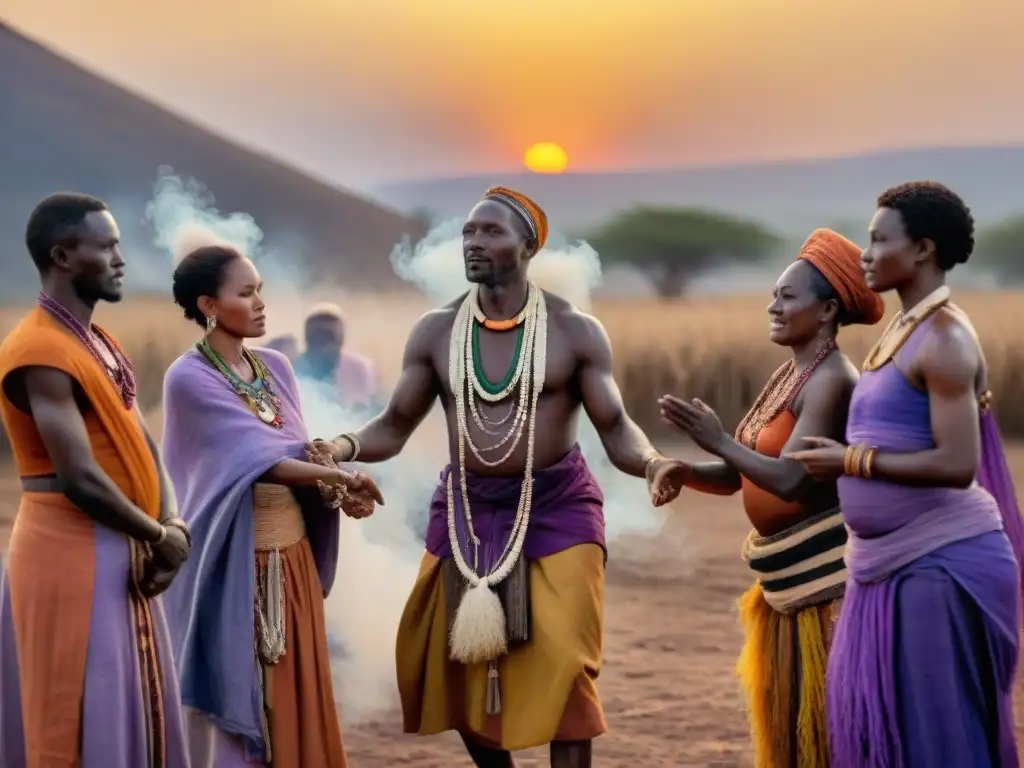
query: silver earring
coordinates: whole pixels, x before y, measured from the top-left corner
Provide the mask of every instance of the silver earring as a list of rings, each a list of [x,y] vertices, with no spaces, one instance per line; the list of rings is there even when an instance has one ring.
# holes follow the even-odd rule
[[[207,334],[211,333],[216,327],[217,323],[216,316],[211,314],[206,320],[206,326]]]

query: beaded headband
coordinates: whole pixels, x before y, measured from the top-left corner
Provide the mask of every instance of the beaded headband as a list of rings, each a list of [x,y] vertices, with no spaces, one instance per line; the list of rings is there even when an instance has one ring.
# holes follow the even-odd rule
[[[498,192],[493,192],[485,195],[484,199],[495,199],[509,206],[526,224],[532,239],[538,240],[537,225],[529,211],[519,201],[508,195]]]

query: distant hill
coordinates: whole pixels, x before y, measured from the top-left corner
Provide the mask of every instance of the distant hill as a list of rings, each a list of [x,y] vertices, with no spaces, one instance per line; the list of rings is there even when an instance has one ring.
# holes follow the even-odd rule
[[[867,226],[877,194],[894,183],[927,178],[946,183],[963,196],[981,222],[1024,211],[1024,146],[906,150],[801,162],[723,166],[644,172],[578,173],[550,176],[523,173],[387,184],[373,189],[378,198],[405,211],[421,208],[443,216],[462,215],[489,185],[500,183],[533,195],[547,209],[554,226],[563,230],[580,230],[637,203],[708,206],[760,218],[782,231],[797,235],[819,226]]]
[[[151,235],[143,224],[144,210],[161,165],[170,165],[178,175],[193,176],[210,188],[221,212],[243,211],[252,215],[266,234],[266,243],[294,253],[311,265],[310,278],[332,276],[353,287],[380,286],[396,282],[387,256],[405,232],[417,237],[424,231],[420,223],[370,201],[315,180],[275,160],[243,148],[93,74],[29,40],[0,21],[0,260],[5,278],[0,284],[0,299],[20,294],[37,283],[35,273],[24,249],[23,234],[27,216],[40,197],[67,188],[99,195],[109,201],[126,237],[126,255],[149,269],[129,269],[129,280],[143,273],[152,288],[169,288],[169,263],[150,251]]]

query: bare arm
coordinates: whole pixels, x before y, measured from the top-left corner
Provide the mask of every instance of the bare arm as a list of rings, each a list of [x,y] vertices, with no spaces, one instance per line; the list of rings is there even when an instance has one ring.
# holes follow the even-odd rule
[[[842,439],[851,388],[849,379],[834,371],[819,370],[807,382],[800,396],[800,407],[796,425],[779,458],[765,456],[739,443],[731,437],[726,438],[716,453],[754,484],[785,501],[793,502],[802,500],[814,482],[801,461],[784,456],[790,451],[800,449],[806,436],[826,436]]]
[[[976,385],[981,359],[975,342],[967,330],[952,320],[944,321],[940,319],[919,350],[916,361],[928,393],[931,427],[935,448],[911,453],[879,452],[873,461],[872,474],[902,483],[935,486],[968,487],[975,479],[980,458],[980,434]]]
[[[383,412],[363,426],[355,435],[359,442],[358,462],[384,462],[400,453],[411,435],[428,414],[439,394],[439,384],[431,353],[440,338],[450,332],[451,314],[443,310],[426,314],[414,327],[406,344],[400,378]],[[334,459],[339,462],[348,461],[351,455],[351,447],[346,440],[335,440]]]
[[[163,536],[163,527],[131,502],[95,461],[84,420],[74,396],[73,379],[64,372],[51,368],[33,367],[24,370],[23,381],[32,416],[54,468],[61,491],[69,500],[95,521],[141,541],[156,542]]]
[[[268,470],[261,478],[265,482],[291,487],[315,486],[318,481],[331,485],[347,479],[348,475],[340,469],[294,459],[283,459]]]
[[[596,319],[585,315],[578,315],[573,318],[572,336],[577,345],[579,364],[579,378],[583,407],[596,429],[611,463],[622,472],[637,477],[645,477],[648,462],[658,454],[645,434],[626,413],[620,391],[612,375],[612,355],[610,342],[604,329]]]
[[[707,494],[727,496],[732,495],[739,491],[742,484],[740,472],[722,460],[716,460],[688,464],[685,487]]]

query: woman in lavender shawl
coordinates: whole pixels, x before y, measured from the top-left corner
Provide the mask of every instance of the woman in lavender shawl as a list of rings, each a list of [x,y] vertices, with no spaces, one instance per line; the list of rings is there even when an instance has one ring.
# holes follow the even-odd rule
[[[164,382],[164,451],[167,468],[194,541],[193,554],[166,599],[189,726],[193,768],[226,768],[273,764],[274,768],[342,768],[346,761],[332,689],[323,602],[334,580],[338,543],[338,507],[355,517],[369,514],[380,494],[367,476],[309,462],[304,447],[308,436],[300,411],[294,375],[286,358],[276,351],[246,349],[242,340],[264,336],[265,318],[260,279],[253,263],[231,248],[210,245],[188,254],[174,272],[173,293],[185,316],[207,329],[203,339],[171,365]]]
[[[827,705],[833,768],[885,768],[945,766],[960,768],[1018,767],[1011,697],[1018,659],[1024,530],[989,402],[986,365],[976,336],[965,314],[950,303],[945,273],[968,258],[973,248],[973,218],[959,197],[940,184],[919,181],[895,187],[880,195],[862,265],[868,285],[878,292],[896,290],[903,306],[868,358],[851,400],[846,446],[823,438],[807,439],[814,448],[793,453],[818,477],[839,477],[840,502],[849,531],[846,558],[849,576],[844,606],[836,629],[827,676]]]

